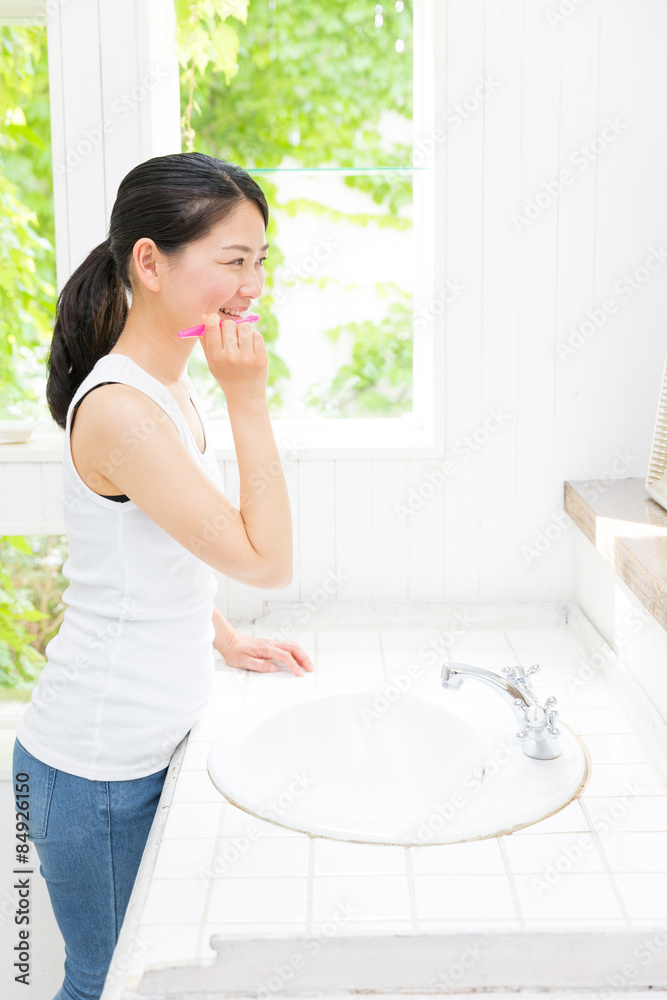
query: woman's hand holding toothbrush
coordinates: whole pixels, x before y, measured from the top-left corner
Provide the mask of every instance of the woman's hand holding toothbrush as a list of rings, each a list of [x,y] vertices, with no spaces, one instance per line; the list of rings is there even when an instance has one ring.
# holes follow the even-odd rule
[[[268,357],[262,335],[247,322],[237,324],[232,320],[222,320],[218,312],[205,315],[204,332],[201,341],[209,369],[222,389],[228,402],[234,398],[251,399],[266,399],[266,389],[268,377]]]

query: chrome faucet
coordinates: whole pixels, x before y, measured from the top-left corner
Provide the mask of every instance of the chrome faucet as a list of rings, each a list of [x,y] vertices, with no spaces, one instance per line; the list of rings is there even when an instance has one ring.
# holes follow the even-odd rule
[[[496,691],[511,707],[522,728],[516,735],[522,742],[522,750],[528,756],[539,759],[552,759],[560,756],[562,752],[559,741],[560,731],[554,724],[559,713],[551,709],[556,703],[556,697],[550,696],[541,707],[528,679],[540,669],[537,663],[525,669],[521,666],[506,666],[502,668],[504,677],[484,668],[461,663],[445,662],[441,672],[442,686],[450,690],[458,690],[464,681],[471,678],[481,681]]]

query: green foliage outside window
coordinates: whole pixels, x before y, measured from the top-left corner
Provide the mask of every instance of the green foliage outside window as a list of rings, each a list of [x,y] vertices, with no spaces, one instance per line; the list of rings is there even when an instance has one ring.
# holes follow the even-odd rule
[[[0,536],[0,696],[10,692],[12,697],[27,697],[45,662],[45,650],[48,643],[58,632],[65,610],[61,597],[68,580],[62,575],[62,567],[67,555],[67,536]]]
[[[0,27],[0,419],[43,416],[43,387],[47,349],[52,333],[56,294],[49,110],[45,28]]]

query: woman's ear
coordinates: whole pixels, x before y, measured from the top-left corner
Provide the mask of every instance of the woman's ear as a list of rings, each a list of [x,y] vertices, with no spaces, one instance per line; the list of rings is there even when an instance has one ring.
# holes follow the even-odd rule
[[[158,269],[158,261],[159,253],[153,240],[149,238],[142,238],[136,242],[133,251],[133,259],[137,280],[152,291],[160,291],[160,283]]]

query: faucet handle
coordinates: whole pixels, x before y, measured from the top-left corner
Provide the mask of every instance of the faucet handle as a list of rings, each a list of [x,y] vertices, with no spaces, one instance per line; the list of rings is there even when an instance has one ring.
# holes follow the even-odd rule
[[[557,701],[556,697],[550,696],[541,708],[538,703],[528,707],[519,699],[514,699],[514,704],[524,709],[525,724],[522,730],[516,733],[517,738],[523,740],[541,730],[545,730],[552,736],[557,738],[560,734],[560,730],[554,726],[559,713],[551,708]]]
[[[525,723],[523,729],[515,734],[519,740],[525,740],[530,737],[534,737],[539,730],[548,733],[550,737],[557,738],[562,733],[555,725],[555,721],[559,713],[550,708],[557,702],[555,697],[551,696],[546,699],[543,708],[536,704],[527,707],[520,699],[514,699],[514,704],[524,708]]]
[[[537,663],[527,668],[519,665],[515,666],[503,666],[502,672],[508,680],[511,683],[521,692],[526,696],[527,700],[536,705],[538,704],[538,700],[534,690],[528,678],[541,669]]]
[[[557,711],[548,711],[546,729],[552,736],[560,736],[560,730],[555,727],[555,721],[559,714]],[[555,704],[556,700],[555,698],[549,698],[545,703],[545,708],[550,703]]]
[[[519,687],[524,686],[530,687],[527,678],[538,672],[540,669],[539,663],[536,663],[526,668],[519,666],[504,666],[501,671],[509,680]]]

